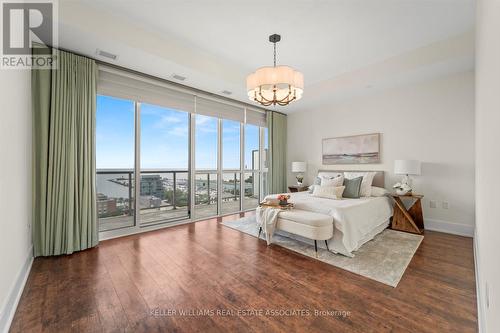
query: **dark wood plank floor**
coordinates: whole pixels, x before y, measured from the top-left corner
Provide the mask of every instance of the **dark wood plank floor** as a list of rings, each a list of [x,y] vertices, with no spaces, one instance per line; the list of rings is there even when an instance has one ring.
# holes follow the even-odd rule
[[[477,331],[476,299],[472,239],[435,232],[426,232],[424,239],[397,288],[391,287],[294,253],[277,246],[266,247],[265,242],[223,226],[215,219],[102,242],[97,248],[66,256],[35,259],[30,275],[11,328],[11,332],[215,332],[228,331],[247,332],[473,332]],[[239,216],[229,216],[224,219],[233,219]]]

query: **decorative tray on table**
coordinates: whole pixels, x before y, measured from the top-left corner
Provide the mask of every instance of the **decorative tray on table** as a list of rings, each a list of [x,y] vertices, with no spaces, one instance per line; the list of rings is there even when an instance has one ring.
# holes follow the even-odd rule
[[[294,204],[289,202],[285,205],[282,205],[278,203],[272,202],[264,201],[260,203],[260,207],[279,208],[277,209],[289,210],[294,208]]]

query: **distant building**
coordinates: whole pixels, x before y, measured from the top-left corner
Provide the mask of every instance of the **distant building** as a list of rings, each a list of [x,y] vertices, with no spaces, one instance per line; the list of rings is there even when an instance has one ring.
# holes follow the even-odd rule
[[[158,198],[164,198],[164,193],[163,180],[160,175],[141,175],[140,194],[142,196],[154,196]]]
[[[114,198],[109,198],[105,195],[101,193],[97,193],[97,205],[98,215],[100,216],[104,216],[111,215],[117,212],[117,206],[116,199]]]

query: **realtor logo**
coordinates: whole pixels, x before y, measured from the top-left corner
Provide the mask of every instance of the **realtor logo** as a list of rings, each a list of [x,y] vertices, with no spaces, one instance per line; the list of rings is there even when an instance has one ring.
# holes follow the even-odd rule
[[[1,35],[2,39],[2,47],[1,68],[6,69],[10,68],[17,69],[43,68],[50,69],[54,68],[55,62],[50,47],[57,47],[57,28],[56,23],[57,5],[55,1],[49,0],[40,1],[34,0],[28,2],[24,2],[17,0],[3,0],[1,3],[2,31]]]

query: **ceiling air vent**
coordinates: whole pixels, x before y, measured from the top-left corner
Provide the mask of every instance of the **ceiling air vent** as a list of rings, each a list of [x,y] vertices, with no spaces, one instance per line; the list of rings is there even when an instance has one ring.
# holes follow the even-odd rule
[[[173,74],[172,77],[173,78],[176,80],[181,81],[183,81],[187,78],[185,77],[177,74]]]
[[[231,95],[232,93],[232,92],[227,90],[223,90],[222,93],[223,94],[227,95]]]
[[[96,53],[97,55],[103,57],[113,60],[117,60],[118,56],[118,55],[98,49],[97,48]]]

